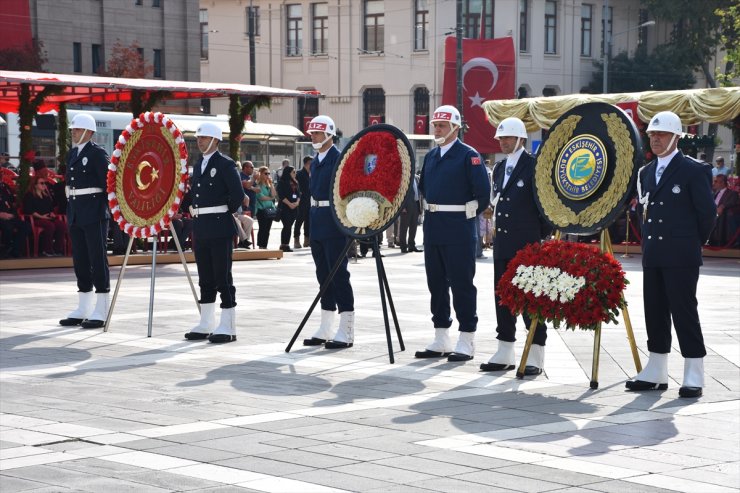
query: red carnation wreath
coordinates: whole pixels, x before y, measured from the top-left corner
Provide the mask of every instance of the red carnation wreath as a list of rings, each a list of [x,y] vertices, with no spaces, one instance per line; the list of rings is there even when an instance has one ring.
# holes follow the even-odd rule
[[[557,240],[532,244],[519,251],[509,264],[497,287],[501,302],[516,314],[526,313],[532,318],[541,321],[551,321],[557,329],[564,322],[567,328],[573,329],[577,326],[583,329],[593,330],[601,323],[617,322],[619,311],[625,304],[623,294],[627,281],[621,265],[612,255],[602,252],[596,247],[583,244]]]
[[[123,231],[132,236],[143,238],[156,235],[170,224],[172,216],[178,212],[188,178],[187,167],[187,152],[184,139],[181,133],[167,116],[161,113],[146,112],[133,119],[121,134],[115,146],[107,176],[107,186],[109,205],[114,219]]]
[[[354,229],[357,234],[364,234],[366,229],[373,230],[381,229],[399,211],[410,185],[409,178],[413,163],[407,147],[403,140],[397,137],[390,131],[383,129],[384,125],[376,130],[371,127],[343,152],[334,183],[333,196],[337,217],[343,226]]]

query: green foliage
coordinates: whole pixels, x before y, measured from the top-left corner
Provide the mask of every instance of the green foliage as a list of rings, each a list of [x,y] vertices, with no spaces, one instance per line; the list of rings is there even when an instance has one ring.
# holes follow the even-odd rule
[[[271,104],[271,98],[267,96],[250,96],[244,105],[241,100],[242,96],[232,94],[229,98],[230,102],[229,107],[229,127],[230,131],[229,138],[229,156],[237,162],[239,159],[239,152],[241,136],[245,123],[245,118],[249,115],[253,114],[257,109],[264,108],[269,108]]]
[[[718,83],[723,86],[733,86],[737,85],[737,81],[740,77],[740,5],[733,5],[726,9],[720,8],[714,12],[720,19],[721,26],[720,39],[725,51],[725,72],[723,73],[718,69],[716,74]]]
[[[57,158],[60,163],[66,163],[66,159],[69,146],[70,135],[67,109],[65,103],[60,103],[58,114],[58,121],[57,144],[58,154]]]

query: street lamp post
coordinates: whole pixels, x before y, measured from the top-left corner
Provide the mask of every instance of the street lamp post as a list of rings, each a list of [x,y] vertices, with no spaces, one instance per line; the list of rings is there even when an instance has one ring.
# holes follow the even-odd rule
[[[606,47],[604,56],[603,85],[603,93],[606,94],[609,92],[608,87],[608,78],[609,62],[611,57],[612,45],[612,39],[617,36],[624,34],[631,31],[650,26],[655,25],[655,20],[648,21],[623,31],[610,35],[608,28],[608,0],[606,3],[605,26],[605,35]]]

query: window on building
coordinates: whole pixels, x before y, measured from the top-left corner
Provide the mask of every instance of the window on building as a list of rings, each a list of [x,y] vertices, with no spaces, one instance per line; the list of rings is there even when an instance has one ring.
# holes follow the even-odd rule
[[[384,0],[364,0],[364,31],[363,50],[370,52],[384,52]]]
[[[286,45],[286,56],[301,56],[302,50],[302,4],[290,4],[286,6],[286,30],[287,34]]]
[[[519,50],[522,52],[528,52],[528,26],[529,18],[528,0],[520,0],[519,28]]]
[[[139,6],[143,5],[143,0],[135,0],[135,5]]]
[[[367,126],[377,123],[383,123],[385,120],[385,91],[381,88],[367,88],[363,93],[363,103],[364,125]]]
[[[414,50],[418,51],[427,50],[427,41],[429,17],[428,3],[427,0],[415,0],[415,14],[414,37]]]
[[[613,8],[609,6],[608,18],[608,37],[604,37],[607,33],[605,29],[606,11],[604,7],[602,7],[602,15],[601,28],[602,26],[601,35],[601,55],[604,56],[606,48],[605,39],[610,40],[613,32]]]
[[[589,4],[582,4],[581,9],[581,56],[587,57],[591,57],[592,33],[592,16],[593,6]]]
[[[647,41],[648,33],[648,26],[642,26],[638,31],[638,46],[642,46],[646,45]],[[649,21],[647,9],[639,9],[639,25],[643,25],[645,23]]]
[[[463,10],[462,14],[463,22],[463,36],[469,38],[484,38],[489,39],[493,38],[494,6],[494,0],[463,0],[462,5]]]
[[[254,31],[254,36],[256,37],[260,36],[260,12],[259,7],[254,6],[252,7],[246,7],[245,12],[245,32],[248,36],[250,34],[249,21],[249,13],[251,8],[253,13]]]
[[[208,9],[200,9],[199,13],[200,27],[200,58],[204,60],[208,59],[209,38],[208,19]]]
[[[557,1],[553,0],[546,0],[545,7],[545,54],[553,54],[557,52]]]
[[[82,73],[82,58],[81,43],[77,42],[73,42],[73,71],[76,73]]]
[[[162,51],[161,49],[153,49],[153,76],[157,78],[164,78],[164,73]]]
[[[152,7],[157,8],[161,7],[160,6],[160,0],[152,0]]]
[[[413,98],[414,104],[414,134],[429,134],[429,108],[430,104],[429,91],[426,87],[419,87],[414,90]]]
[[[98,44],[92,44],[92,72],[96,74],[104,69],[104,56],[103,49],[102,45]]]
[[[328,54],[328,2],[322,2],[320,3],[312,3],[311,6],[312,30],[312,54]]]
[[[298,121],[297,127],[305,131],[309,122],[310,122],[312,118],[319,115],[319,102],[318,98],[300,98],[297,100],[298,106]],[[315,88],[303,88],[299,90],[310,91],[315,91]]]

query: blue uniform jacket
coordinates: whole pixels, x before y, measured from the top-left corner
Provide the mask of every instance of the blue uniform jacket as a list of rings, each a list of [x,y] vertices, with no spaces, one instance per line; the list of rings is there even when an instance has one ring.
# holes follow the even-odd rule
[[[534,187],[535,158],[524,150],[517,162],[505,187],[503,185],[505,174],[506,160],[498,161],[493,170],[493,194],[499,196],[495,212],[495,233],[493,249],[495,259],[509,259],[514,257],[519,250],[528,244],[539,242],[542,237],[548,232],[549,227],[540,214],[535,198],[536,194]]]
[[[311,165],[311,170],[309,186],[312,200],[320,201],[329,201],[331,194],[331,180],[337,166],[340,153],[336,147],[332,146],[321,163],[316,156]],[[311,207],[310,212],[310,236],[311,240],[321,240],[345,236],[343,232],[338,227],[332,215],[331,207]]]
[[[71,189],[101,188],[103,192],[76,196],[70,193],[68,200],[67,213],[68,223],[80,226],[84,226],[105,220],[110,217],[107,196],[107,185],[106,180],[109,162],[108,155],[104,149],[92,141],[87,141],[82,150],[74,159],[71,159],[71,152],[68,156],[65,179],[67,186]]]
[[[711,178],[708,168],[678,152],[666,167],[658,184],[655,178],[657,159],[642,168],[639,177],[642,193],[649,193],[647,212],[642,229],[642,263],[644,267],[685,267],[702,265],[701,247],[708,239],[716,219],[716,208],[710,186]]]
[[[241,184],[239,172],[233,160],[217,152],[209,158],[205,171],[201,173],[201,161],[195,165],[191,181],[190,200],[194,208],[214,207],[224,205],[228,206],[228,212],[212,214],[204,214],[194,218],[193,229],[195,237],[205,239],[230,237],[238,233],[232,214],[241,206],[244,196],[244,192]]]
[[[488,178],[488,173],[477,150],[457,140],[441,159],[439,148],[435,148],[425,156],[419,186],[419,190],[429,204],[463,205],[467,202],[476,199],[478,203],[477,214],[481,213],[489,204],[491,187]],[[424,243],[432,245],[457,244],[477,241],[475,222],[477,218],[466,219],[465,212],[427,212],[425,216],[423,227],[424,235]]]

